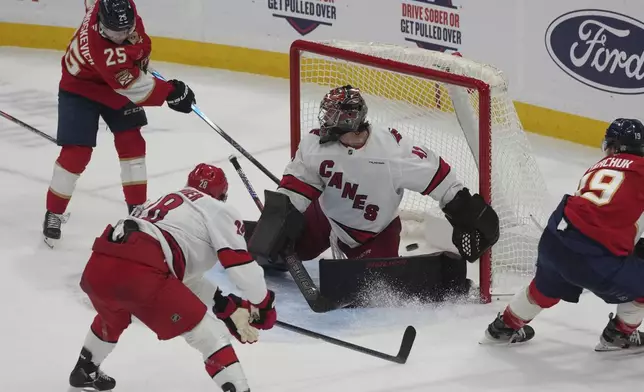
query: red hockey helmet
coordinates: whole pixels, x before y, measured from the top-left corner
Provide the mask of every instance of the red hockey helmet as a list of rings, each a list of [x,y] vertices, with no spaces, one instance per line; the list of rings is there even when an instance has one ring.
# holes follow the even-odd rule
[[[203,163],[200,163],[191,171],[188,177],[187,186],[195,188],[211,196],[216,199],[223,201],[227,200],[228,183],[225,174],[222,169],[215,166]]]

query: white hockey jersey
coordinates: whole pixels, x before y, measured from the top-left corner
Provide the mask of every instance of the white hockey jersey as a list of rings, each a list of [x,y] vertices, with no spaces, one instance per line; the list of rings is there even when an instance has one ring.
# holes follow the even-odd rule
[[[428,195],[438,201],[441,207],[448,203],[463,186],[452,172],[449,164],[426,147],[413,145],[396,130],[372,127],[366,144],[358,149],[346,146],[339,142],[319,144],[319,130],[314,130],[303,136],[294,159],[287,165],[278,191],[286,194],[297,209],[303,213],[312,201],[318,199],[322,210],[328,218],[334,234],[344,243],[353,248],[365,243],[386,228],[396,216],[405,189]]]
[[[154,237],[160,242],[167,264],[174,275],[182,281],[204,301],[204,296],[212,297],[215,289],[204,281],[203,274],[209,270],[219,261],[226,270],[228,276],[238,288],[242,297],[248,299],[251,303],[258,304],[265,298],[267,291],[263,270],[248,252],[244,234],[243,220],[234,208],[196,189],[188,187],[173,193],[166,194],[153,203],[138,211],[128,218],[137,222],[140,230]],[[118,233],[120,225],[116,225],[114,233]]]

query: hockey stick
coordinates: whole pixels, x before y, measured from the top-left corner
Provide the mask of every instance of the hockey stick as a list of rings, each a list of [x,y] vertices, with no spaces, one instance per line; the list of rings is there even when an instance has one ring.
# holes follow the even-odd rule
[[[240,165],[237,159],[234,155],[230,155],[229,160],[237,172],[249,193],[251,197],[260,211],[260,213],[263,209],[263,203],[259,198],[251,184]]]
[[[338,304],[329,300],[321,295],[319,290],[310,275],[292,249],[289,249],[284,256],[285,262],[289,272],[311,309],[316,313],[322,313],[341,308],[349,304]],[[229,160],[237,172],[253,200],[261,212],[263,209],[263,205],[253,188],[235,156],[231,155]]]
[[[196,114],[214,130],[251,162],[274,182],[279,185],[280,181],[266,168],[241,146],[216,124],[209,119],[196,104],[192,104],[192,111]],[[166,81],[166,80],[160,73],[153,69],[149,69],[152,75],[161,80]]]
[[[57,140],[53,137],[27,124],[23,122],[1,110],[0,111],[0,115],[5,118],[13,122],[34,133],[42,137],[55,144],[57,144]]]
[[[389,361],[401,364],[405,364],[415,340],[416,332],[414,326],[409,326],[405,329],[398,354],[394,356],[347,342],[315,332],[290,324],[278,320],[275,324],[284,329],[355,351]],[[312,310],[317,313],[335,309],[337,305],[332,303],[320,295],[319,291],[299,259],[291,252],[286,258],[286,260],[289,270]],[[249,181],[235,156],[231,155],[229,160],[237,172],[259,210],[263,211],[263,204],[257,195]],[[298,282],[306,282],[302,286]],[[291,257],[291,264],[288,264]]]
[[[399,350],[395,356],[361,346],[324,335],[293,325],[279,321],[275,323],[282,328],[297,333],[342,347],[368,355],[399,364],[405,364],[415,341],[416,331],[413,326],[409,326],[405,329]]]

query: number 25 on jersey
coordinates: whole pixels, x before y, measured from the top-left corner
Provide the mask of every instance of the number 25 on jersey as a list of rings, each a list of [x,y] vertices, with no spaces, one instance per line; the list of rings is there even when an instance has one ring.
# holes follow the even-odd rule
[[[85,65],[86,61],[83,54],[87,57],[93,66],[93,61],[89,54],[89,50],[87,47],[87,41],[85,41],[85,45],[83,48],[83,53],[81,53],[81,49],[79,45],[79,39],[77,35],[71,42],[64,57],[66,69],[71,75],[75,76],[79,74],[81,70],[81,65]],[[120,64],[124,64],[127,60],[127,54],[124,48],[119,47],[115,48],[106,48],[104,51],[106,66],[108,67]]]
[[[614,195],[622,184],[625,177],[625,173],[621,171],[606,169],[602,169],[588,173],[581,179],[576,195],[584,198],[599,206],[602,206],[610,203]]]

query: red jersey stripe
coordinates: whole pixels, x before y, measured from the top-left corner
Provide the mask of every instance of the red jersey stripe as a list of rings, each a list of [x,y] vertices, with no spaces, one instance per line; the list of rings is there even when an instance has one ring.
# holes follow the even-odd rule
[[[301,195],[312,201],[317,199],[321,194],[322,192],[316,188],[300,180],[292,175],[284,175],[281,181],[279,186],[283,188],[291,191]]]
[[[447,176],[450,173],[451,169],[450,165],[445,162],[442,158],[439,158],[439,167],[434,176],[427,187],[422,193],[424,195],[428,195],[440,185],[440,184]]]
[[[336,224],[342,228],[352,239],[361,244],[365,243],[376,237],[378,233],[369,232],[369,231],[355,229],[340,223],[335,220],[333,220]]]
[[[242,265],[250,263],[254,261],[253,256],[245,250],[236,250],[228,248],[222,248],[217,251],[219,260],[224,268],[228,268]]]

